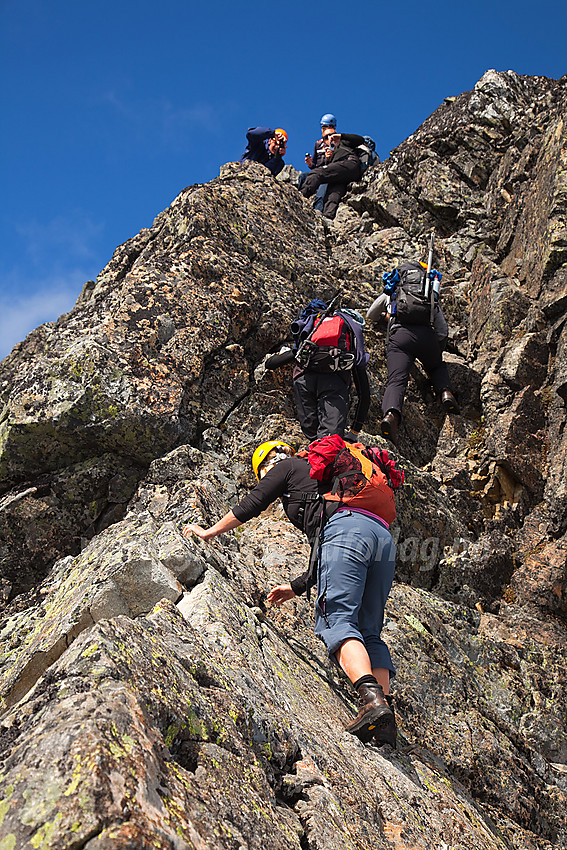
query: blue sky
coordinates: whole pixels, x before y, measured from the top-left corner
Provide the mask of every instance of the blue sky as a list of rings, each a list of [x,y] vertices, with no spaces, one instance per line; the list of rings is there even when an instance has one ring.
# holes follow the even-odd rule
[[[254,125],[284,126],[290,135],[286,160],[299,168],[319,133],[319,118],[324,111],[338,115],[339,129],[373,136],[382,160],[448,96],[470,89],[488,68],[558,78],[567,72],[567,5],[563,2],[478,2],[470,5],[441,2],[300,3],[294,0],[257,4],[179,0],[99,0],[94,4],[67,0],[0,0],[0,154],[2,165],[0,216],[0,359],[33,328],[71,308],[85,281],[97,276],[117,246],[151,223],[185,186],[215,178],[222,163],[240,158],[247,128]]]

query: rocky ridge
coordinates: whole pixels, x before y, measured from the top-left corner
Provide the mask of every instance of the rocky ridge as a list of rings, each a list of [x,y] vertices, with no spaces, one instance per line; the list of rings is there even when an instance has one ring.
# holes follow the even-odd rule
[[[567,213],[566,81],[488,71],[474,89],[439,107],[417,131],[352,189],[330,226],[295,190],[289,166],[277,181],[260,165],[228,163],[214,181],[185,189],[151,226],[120,247],[97,279],[86,284],[73,311],[31,333],[0,365],[0,544],[3,609],[0,625],[0,848],[311,848],[513,848],[529,850],[567,847],[566,587]],[[398,499],[398,568],[384,632],[398,669],[394,690],[401,737],[398,749],[365,747],[342,730],[353,709],[353,693],[313,637],[310,604],[301,598],[276,611],[264,609],[269,586],[302,571],[308,551],[278,507],[207,546],[180,536],[184,521],[213,522],[251,487],[250,455],[257,442],[277,434],[300,445],[286,370],[253,378],[261,357],[281,344],[298,309],[315,294],[328,298],[340,289],[343,305],[365,310],[379,291],[382,271],[421,253],[433,227],[442,257],[443,301],[452,332],[448,363],[463,415],[446,418],[417,367],[409,385],[398,454],[408,479]],[[383,333],[366,330],[373,401],[363,440],[377,445],[385,372]]]

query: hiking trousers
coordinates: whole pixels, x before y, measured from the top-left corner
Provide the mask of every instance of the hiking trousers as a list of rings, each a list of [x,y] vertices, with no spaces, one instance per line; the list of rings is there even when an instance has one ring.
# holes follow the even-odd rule
[[[312,196],[323,182],[328,184],[322,214],[329,218],[334,218],[340,201],[346,192],[349,183],[359,181],[361,174],[360,160],[355,155],[345,159],[315,168],[305,177],[300,188],[301,193],[306,197]]]
[[[442,358],[442,354],[438,339],[432,327],[419,325],[404,325],[393,323],[390,329],[387,353],[388,378],[382,402],[382,409],[384,414],[393,409],[401,413],[411,367],[417,359],[422,363],[437,393],[446,388],[451,389],[449,374]]]
[[[317,591],[315,633],[323,639],[331,657],[347,639],[355,638],[365,644],[372,667],[388,669],[391,675],[396,675],[388,647],[381,638],[385,605],[393,582],[395,563],[395,545],[390,533],[380,521],[358,511],[338,510],[325,525],[321,539]]]
[[[350,373],[339,372],[319,373],[306,371],[295,378],[293,386],[298,418],[303,433],[310,441],[331,434],[336,434],[343,437],[348,414],[349,398]]]
[[[328,186],[327,183],[321,183],[316,192],[313,204],[313,208],[323,213],[325,198]],[[300,190],[307,176],[311,172],[300,172],[298,179],[298,187]]]

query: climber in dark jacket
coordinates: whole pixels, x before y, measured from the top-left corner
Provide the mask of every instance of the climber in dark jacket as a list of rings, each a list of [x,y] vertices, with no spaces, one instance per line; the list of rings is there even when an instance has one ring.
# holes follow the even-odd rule
[[[336,133],[336,117],[330,113],[325,113],[321,118],[321,138],[316,141],[312,155],[308,154],[305,155],[305,162],[309,169],[312,170],[325,164],[330,158],[332,151],[328,145],[326,139]],[[317,189],[313,203],[313,208],[323,213],[325,199],[328,186],[327,183],[321,183]],[[298,178],[298,188],[301,188],[309,172],[301,172]]]
[[[416,359],[420,360],[441,400],[443,407],[450,413],[459,413],[459,407],[452,391],[450,379],[442,354],[448,339],[448,325],[439,303],[435,303],[433,313],[433,325],[430,320],[407,323],[395,311],[395,303],[387,293],[382,293],[373,303],[367,312],[367,317],[370,321],[379,322],[385,317],[388,322],[387,363],[388,375],[382,403],[383,417],[380,425],[382,434],[396,445],[401,421],[403,404],[411,367]],[[398,278],[403,277],[404,272],[414,270],[423,275],[428,265],[422,261],[405,263],[391,273],[398,272]]]
[[[257,127],[248,129],[247,136],[248,144],[239,161],[251,160],[264,164],[275,177],[280,173],[284,166],[283,154],[285,154],[288,137],[286,131],[280,128],[275,130],[265,127]]]
[[[336,117],[330,113],[325,113],[321,118],[321,130],[322,138],[317,140],[314,146],[313,155],[306,154],[305,161],[310,170],[312,170],[324,164],[328,160],[325,151],[324,136],[328,134],[332,135],[336,133]]]
[[[356,311],[342,310],[336,313],[344,319],[351,331],[354,347],[354,364],[351,369],[324,372],[302,367],[296,360],[297,347],[269,356],[264,363],[266,369],[272,370],[294,362],[293,379],[293,387],[298,419],[303,432],[309,441],[331,434],[336,434],[349,440],[355,441],[364,424],[370,405],[370,389],[367,371],[369,356],[365,351],[362,330],[364,319]],[[350,390],[351,382],[354,383],[357,395],[357,401],[350,430],[345,437],[345,431],[349,410]],[[316,301],[321,304],[325,310],[324,302]]]
[[[320,539],[315,632],[322,638],[330,655],[334,656],[359,693],[360,708],[357,716],[346,729],[367,743],[374,736],[376,743],[395,745],[396,729],[394,714],[386,697],[389,693],[389,680],[395,671],[388,648],[381,638],[385,604],[393,581],[395,561],[395,546],[386,522],[371,512],[339,508],[323,526]],[[194,534],[205,541],[237,527],[259,514],[279,497],[290,521],[306,534],[311,543],[317,542],[320,526],[322,484],[309,476],[310,466],[306,459],[293,456],[293,449],[283,441],[274,440],[261,444],[253,454],[252,463],[258,482],[255,488],[218,522],[206,529],[194,523],[183,527],[183,536]],[[273,588],[267,596],[269,604],[278,605],[304,592],[311,585],[309,571],[291,582]]]
[[[355,134],[329,134],[325,140],[332,150],[332,155],[324,165],[315,168],[305,177],[299,190],[306,198],[314,195],[321,183],[327,183],[328,187],[323,208],[323,215],[329,218],[334,218],[340,201],[346,192],[349,184],[359,180],[362,174],[360,159],[355,148],[365,144],[363,136]]]

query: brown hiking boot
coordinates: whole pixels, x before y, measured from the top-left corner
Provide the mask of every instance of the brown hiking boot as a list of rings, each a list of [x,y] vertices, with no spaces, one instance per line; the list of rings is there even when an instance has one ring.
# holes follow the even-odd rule
[[[391,695],[387,695],[385,698],[393,714],[393,722],[388,718],[384,718],[384,722],[382,724],[378,724],[373,734],[373,741],[374,745],[379,747],[384,744],[388,744],[394,748],[396,747],[397,739],[397,728],[396,724],[393,699]]]
[[[362,742],[367,743],[374,737],[378,736],[382,743],[390,743],[393,739],[395,745],[396,724],[393,712],[384,695],[382,687],[378,684],[363,684],[358,688],[359,698],[359,710],[356,718],[346,726],[346,730],[359,738]]]
[[[455,414],[459,414],[460,412],[459,406],[456,399],[450,389],[446,388],[441,391],[441,403],[444,408],[448,413]]]
[[[397,445],[398,437],[398,431],[400,420],[400,415],[397,411],[392,409],[387,412],[381,421],[380,426],[383,436],[390,440],[395,445]]]

